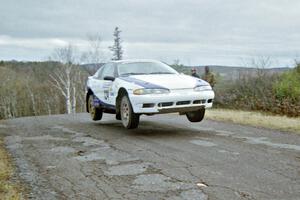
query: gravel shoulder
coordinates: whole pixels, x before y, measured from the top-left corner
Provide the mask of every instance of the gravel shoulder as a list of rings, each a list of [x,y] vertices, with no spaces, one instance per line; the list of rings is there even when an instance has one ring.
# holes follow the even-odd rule
[[[17,178],[11,157],[7,151],[4,144],[3,139],[3,137],[0,133],[0,199],[18,200],[24,198],[23,194],[24,192],[22,185],[20,183]]]
[[[209,109],[211,110],[207,110],[206,115],[207,118],[213,120],[229,122],[238,124],[249,125],[257,127],[260,127],[272,129],[276,130],[287,131],[300,134],[300,117],[293,117],[295,118],[290,117],[277,115],[273,115],[265,113],[252,111],[231,110],[229,109]]]

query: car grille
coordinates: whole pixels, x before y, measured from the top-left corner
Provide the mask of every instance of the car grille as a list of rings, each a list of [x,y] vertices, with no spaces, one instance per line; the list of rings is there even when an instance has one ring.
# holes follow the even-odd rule
[[[174,105],[173,104],[173,102],[161,102],[163,103],[159,103],[158,106],[159,107],[166,107]]]
[[[191,101],[179,101],[175,104],[178,105],[187,105],[191,103]]]

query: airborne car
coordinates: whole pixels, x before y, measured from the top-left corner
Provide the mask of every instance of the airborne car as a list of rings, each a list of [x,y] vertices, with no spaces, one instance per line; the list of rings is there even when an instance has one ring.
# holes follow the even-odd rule
[[[91,115],[92,119],[96,121],[102,119],[103,113],[115,114],[117,119],[122,121],[124,127],[130,129],[137,128],[139,123],[140,115],[149,115],[165,113],[178,113],[182,115],[186,115],[189,121],[194,122],[201,122],[205,113],[205,109],[212,107],[214,97],[214,93],[210,85],[203,80],[179,73],[169,66],[161,62],[153,60],[122,60],[120,61],[112,61],[102,66],[94,75],[89,77],[87,83],[87,89],[86,100],[87,110]]]

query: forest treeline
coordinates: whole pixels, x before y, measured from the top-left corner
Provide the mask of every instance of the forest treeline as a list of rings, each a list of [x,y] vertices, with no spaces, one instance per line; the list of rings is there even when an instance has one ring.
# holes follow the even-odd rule
[[[91,69],[81,65],[71,63],[66,60],[65,62],[52,61],[38,62],[8,62],[0,61],[0,78],[1,82],[0,89],[0,119],[5,119],[26,116],[49,115],[66,113],[85,112],[85,90],[87,77],[91,74]],[[270,73],[262,69],[258,69],[254,72],[241,72],[237,78],[231,81],[225,80],[218,76],[217,83],[214,89],[216,93],[215,106],[225,108],[249,110],[256,110],[291,116],[295,117],[300,115],[300,64],[296,64],[295,68],[289,70],[283,73]],[[174,66],[179,72],[183,71],[188,74],[186,67]],[[93,73],[99,66],[95,65],[92,69]]]
[[[25,116],[46,115],[58,114],[63,113],[67,113],[66,98],[62,93],[59,88],[57,88],[53,79],[57,75],[61,75],[62,81],[67,80],[64,76],[65,67],[63,63],[50,61],[44,62],[2,62],[0,64],[0,78],[1,82],[0,89],[0,119],[12,118]],[[72,64],[72,77],[76,76],[76,80],[72,80],[73,83],[70,86],[70,106],[71,112],[83,112],[85,109],[85,99],[84,95],[85,89],[85,84],[88,72],[78,65]]]

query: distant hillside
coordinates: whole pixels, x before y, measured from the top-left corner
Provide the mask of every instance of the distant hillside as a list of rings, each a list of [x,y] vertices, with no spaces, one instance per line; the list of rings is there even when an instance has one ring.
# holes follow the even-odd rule
[[[255,73],[259,70],[266,71],[264,72],[271,73],[282,73],[291,69],[286,67],[284,68],[275,68],[259,69],[255,68],[239,67],[226,66],[212,65],[208,65],[208,66],[213,73],[221,77],[226,80],[232,79],[236,79],[241,74],[246,74],[244,73],[251,74]],[[177,65],[172,65],[172,67],[178,71],[186,74],[190,74],[193,67],[189,66]],[[199,66],[195,67],[197,69],[197,73],[200,75],[204,73],[204,70],[205,66]]]
[[[84,64],[80,65],[83,69],[89,73],[89,75],[91,75],[95,74],[95,72],[105,63],[93,63],[89,64]]]

